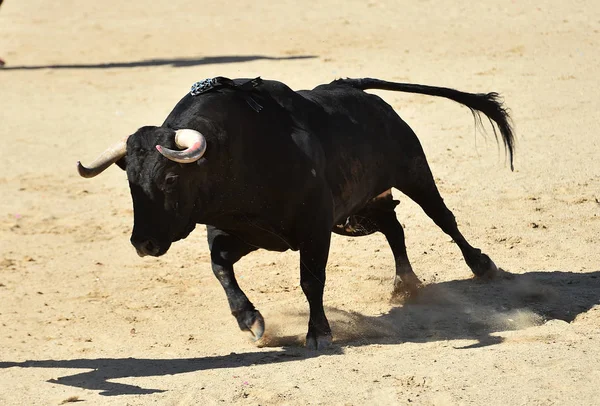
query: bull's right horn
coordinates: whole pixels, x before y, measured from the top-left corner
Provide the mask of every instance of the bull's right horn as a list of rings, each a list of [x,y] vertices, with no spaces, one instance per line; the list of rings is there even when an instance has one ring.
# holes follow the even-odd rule
[[[176,151],[157,144],[156,148],[163,156],[172,161],[180,163],[192,163],[198,161],[205,153],[207,146],[207,142],[204,136],[198,131],[190,129],[181,129],[175,131],[175,142],[178,147],[185,150],[180,151]]]
[[[126,147],[127,137],[106,150],[95,160],[87,167],[83,166],[78,160],[77,164],[77,168],[79,175],[85,178],[90,178],[96,176],[113,164],[126,155]]]

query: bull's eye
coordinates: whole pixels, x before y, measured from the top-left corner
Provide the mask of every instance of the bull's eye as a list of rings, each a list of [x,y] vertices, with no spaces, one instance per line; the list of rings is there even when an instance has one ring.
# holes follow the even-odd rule
[[[165,185],[168,187],[172,187],[176,185],[178,180],[178,176],[176,175],[167,175],[165,179]]]

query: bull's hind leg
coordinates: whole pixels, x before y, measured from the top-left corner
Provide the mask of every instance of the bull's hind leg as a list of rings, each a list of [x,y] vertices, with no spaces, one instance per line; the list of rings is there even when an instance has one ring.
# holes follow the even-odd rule
[[[453,239],[460,249],[467,264],[476,276],[492,275],[497,271],[497,267],[490,258],[479,249],[470,245],[459,230],[453,213],[446,206],[438,190],[429,167],[423,154],[423,156],[413,160],[414,164],[407,173],[402,174],[400,183],[396,187],[417,203],[434,222],[447,234]]]
[[[396,275],[394,283],[394,295],[413,295],[423,286],[421,282],[414,272],[408,258],[405,242],[405,237],[403,229],[396,216],[395,211],[372,210],[369,214],[371,219],[376,223],[380,232],[384,234],[389,244],[394,256],[396,269]]]
[[[211,263],[213,271],[225,291],[232,314],[236,319],[241,330],[250,332],[256,340],[260,339],[264,332],[264,319],[260,313],[249,300],[237,283],[234,273],[233,265],[244,256],[257,249],[246,244],[242,241],[221,230],[215,228],[211,226],[207,226],[207,233],[209,246],[211,253]]]
[[[404,231],[396,216],[395,207],[399,204],[399,200],[394,200],[390,189],[371,200],[365,207],[349,217],[343,224],[337,225],[332,231],[338,234],[355,237],[369,235],[376,232],[380,232],[384,234],[393,253],[396,269],[396,277],[394,283],[394,295],[414,295],[423,284],[415,274],[409,261],[406,249]]]
[[[366,207],[353,216],[357,218],[356,223],[360,224],[365,223],[370,225],[369,231],[378,231],[384,234],[392,251],[395,260],[396,274],[394,285],[394,295],[411,295],[416,293],[422,284],[414,272],[408,258],[405,242],[405,238],[404,231],[396,216],[395,209],[399,202],[393,199],[391,190],[388,190],[369,202]]]

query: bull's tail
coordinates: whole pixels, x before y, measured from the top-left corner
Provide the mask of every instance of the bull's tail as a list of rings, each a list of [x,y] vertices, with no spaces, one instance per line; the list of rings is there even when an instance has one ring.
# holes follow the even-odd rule
[[[341,79],[334,82],[337,84],[345,84],[360,90],[375,89],[413,93],[435,96],[444,97],[464,105],[470,109],[475,119],[477,124],[481,125],[481,112],[490,120],[497,142],[498,137],[494,123],[496,124],[499,130],[503,144],[509,156],[511,170],[514,170],[513,163],[513,155],[515,148],[515,140],[510,117],[499,94],[494,92],[490,93],[468,93],[449,88],[429,86],[425,85],[391,82],[369,78],[361,79]]]

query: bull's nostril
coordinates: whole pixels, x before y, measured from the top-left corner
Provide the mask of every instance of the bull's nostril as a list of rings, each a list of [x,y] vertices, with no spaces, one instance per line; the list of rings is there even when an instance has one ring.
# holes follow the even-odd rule
[[[157,255],[157,254],[160,250],[159,244],[154,240],[152,239],[148,239],[150,240],[146,240],[140,244],[141,251],[142,251],[147,255]]]
[[[152,240],[148,240],[143,243],[143,248],[146,253],[149,254],[153,255],[157,253],[159,249],[158,244]]]
[[[131,237],[131,244],[135,247],[139,255],[142,256],[150,255],[155,256],[160,252],[160,246],[156,240],[152,239],[140,239]]]

